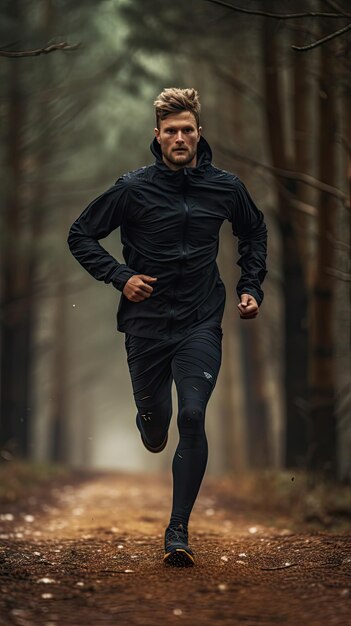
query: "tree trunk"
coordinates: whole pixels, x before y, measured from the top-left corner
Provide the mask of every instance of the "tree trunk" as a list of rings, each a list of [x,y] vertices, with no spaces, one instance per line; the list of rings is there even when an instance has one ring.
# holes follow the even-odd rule
[[[286,466],[291,467],[304,465],[306,452],[305,415],[307,400],[307,387],[306,383],[307,373],[307,327],[306,323],[307,307],[307,296],[303,264],[294,221],[293,209],[289,197],[296,198],[297,188],[295,181],[286,179],[277,184],[278,215],[282,242],[282,272],[283,280],[282,291],[284,306],[284,355],[285,365],[284,379],[286,419]],[[267,130],[273,165],[278,168],[289,168],[283,111],[282,90],[278,73],[278,44],[272,25],[266,21],[263,28],[262,47]]]
[[[309,57],[294,53],[293,80],[294,92],[293,107],[293,120],[294,166],[296,171],[306,173],[311,173],[311,157],[308,140],[311,138],[311,129],[312,123],[310,111],[310,103],[312,95],[312,89]],[[302,209],[298,209],[293,212],[293,216],[297,238],[297,243],[299,250],[299,256],[303,264],[306,280],[306,284],[311,288],[313,276],[312,253],[310,243],[312,237],[311,228],[311,223],[312,217]],[[311,190],[303,183],[297,180],[296,187],[296,195],[298,202],[311,204]]]
[[[241,339],[242,344],[241,355],[241,360],[244,372],[244,381],[246,392],[245,399],[246,419],[247,423],[246,432],[246,443],[249,468],[266,468],[272,465],[274,457],[270,448],[270,439],[269,418],[268,414],[265,390],[265,382],[263,374],[262,349],[260,339],[260,332],[258,326],[258,320],[248,321],[242,320]]]
[[[1,428],[0,441],[2,458],[8,459],[17,454],[25,456],[27,451],[27,426],[28,356],[28,343],[27,339],[28,327],[27,292],[26,277],[27,273],[24,256],[24,231],[23,221],[24,209],[22,197],[23,179],[23,138],[25,110],[23,92],[23,79],[22,60],[11,59],[8,64],[8,131],[6,145],[8,179],[3,214],[3,236],[1,260],[1,381]],[[18,29],[23,26],[19,0],[15,0],[10,4],[11,18],[18,23]]]
[[[336,473],[336,438],[335,347],[333,321],[334,314],[335,280],[329,271],[335,265],[334,244],[336,232],[337,203],[331,195],[320,193],[316,270],[312,297],[311,318],[312,338],[311,336],[310,391],[309,467],[335,477]],[[321,51],[320,107],[319,151],[320,163],[319,179],[332,186],[336,186],[337,157],[336,130],[337,115],[335,87],[333,75],[333,62],[334,56],[329,46],[322,46]]]
[[[222,455],[223,470],[229,473],[241,471],[248,468],[247,431],[248,426],[245,397],[244,378],[244,371],[245,365],[241,357],[240,321],[236,306],[237,298],[233,294],[235,287],[234,271],[233,267],[235,255],[234,256],[235,242],[229,223],[222,226],[221,239],[221,274],[226,286],[227,293],[226,308],[223,321],[223,355],[219,409],[221,426],[221,438],[220,443]]]
[[[56,273],[58,281],[56,294],[54,316],[55,320],[54,325],[54,342],[52,384],[52,412],[50,420],[52,437],[51,442],[51,459],[56,462],[64,463],[70,461],[70,451],[69,446],[70,440],[67,430],[67,409],[66,394],[67,388],[66,384],[67,380],[66,376],[67,360],[67,332],[66,309],[66,277],[62,260]]]

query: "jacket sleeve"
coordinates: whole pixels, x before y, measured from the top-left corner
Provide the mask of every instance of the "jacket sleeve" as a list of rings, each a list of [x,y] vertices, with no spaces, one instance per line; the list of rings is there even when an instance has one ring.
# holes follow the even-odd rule
[[[267,242],[267,229],[264,220],[263,214],[257,207],[250,196],[244,184],[238,178],[235,195],[232,218],[232,226],[233,234],[238,237],[238,247],[239,259],[237,263],[241,268],[241,276],[236,289],[238,297],[245,293],[253,295],[259,305],[261,304],[264,296],[261,286],[267,273],[266,268]]]
[[[112,283],[118,290],[122,291],[125,284],[131,276],[138,273],[125,264],[120,263],[101,246],[98,241],[106,237],[124,221],[128,204],[128,185],[121,176],[115,184],[102,194],[92,201],[78,218],[71,226],[68,237],[68,244],[71,252],[79,262],[93,277],[106,283]]]

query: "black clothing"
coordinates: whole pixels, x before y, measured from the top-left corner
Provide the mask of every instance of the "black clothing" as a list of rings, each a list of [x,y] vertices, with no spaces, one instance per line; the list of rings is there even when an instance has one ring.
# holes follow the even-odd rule
[[[157,340],[130,335],[126,335],[125,342],[128,363],[139,420],[143,436],[151,446],[156,447],[163,442],[168,431],[172,413],[172,400],[171,391],[172,381],[175,381],[178,400],[178,413],[177,422],[180,438],[174,456],[172,465],[173,481],[173,502],[170,525],[175,527],[180,523],[186,527],[206,469],[208,450],[205,428],[205,415],[207,404],[214,389],[221,363],[222,329],[216,325],[209,327],[198,325],[191,333],[179,340]]]
[[[237,288],[238,295],[245,293],[252,294],[260,305],[263,298],[261,284],[267,274],[265,265],[267,233],[262,212],[256,206],[239,178],[212,165],[210,147],[202,136],[198,144],[196,167],[171,170],[163,162],[159,144],[154,139],[151,148],[156,158],[155,163],[124,175],[109,189],[91,202],[71,227],[68,242],[73,255],[96,279],[111,283],[121,291],[132,274],[145,274],[156,278],[151,296],[140,302],[131,302],[122,293],[117,315],[117,329],[126,333],[125,344],[142,439],[153,448],[161,447],[167,434],[172,413],[171,387],[174,379],[178,396],[178,426],[180,438],[172,463],[173,481],[173,506],[169,527],[185,529],[206,469],[208,452],[205,424],[206,407],[215,385],[221,364],[222,320],[225,301],[225,289],[216,264],[220,228],[225,218],[231,222],[234,235],[238,237],[239,264],[242,273]],[[98,241],[120,226],[125,264],[121,264],[102,247]]]
[[[96,279],[111,283],[121,291],[132,274],[146,274],[156,278],[151,297],[139,302],[131,302],[122,293],[117,315],[117,330],[141,337],[158,339],[182,338],[200,323],[221,323],[225,301],[225,287],[219,275],[216,259],[218,251],[219,229],[226,218],[232,223],[233,234],[238,237],[239,265],[241,269],[241,277],[237,286],[237,294],[251,293],[260,305],[263,298],[261,284],[266,274],[266,245],[267,233],[262,212],[257,208],[240,179],[232,174],[211,165],[212,150],[202,136],[198,145],[197,166],[173,171],[163,163],[159,143],[154,139],[151,149],[156,158],[155,163],[126,174],[90,204],[71,227],[68,239],[70,250],[77,259]],[[120,264],[97,242],[120,226],[125,264]]]
[[[194,554],[188,544],[188,532],[181,523],[175,527],[171,526],[166,528],[164,542],[165,550],[164,561],[166,564],[178,567],[186,567],[193,566],[195,562],[194,558]]]

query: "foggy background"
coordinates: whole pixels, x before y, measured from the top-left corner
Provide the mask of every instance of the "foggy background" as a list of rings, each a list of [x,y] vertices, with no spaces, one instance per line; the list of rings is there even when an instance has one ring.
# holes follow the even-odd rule
[[[175,393],[170,443],[162,455],[150,455],[143,447],[135,423],[135,409],[124,347],[124,335],[116,331],[116,315],[120,294],[114,287],[94,280],[71,255],[66,244],[69,227],[87,205],[125,172],[153,162],[149,148],[155,123],[153,101],[164,87],[194,87],[200,92],[202,133],[212,148],[214,165],[236,173],[243,180],[258,207],[264,212],[268,229],[268,274],[263,285],[265,297],[257,320],[240,320],[235,289],[239,276],[237,245],[228,222],[222,226],[218,263],[227,291],[221,373],[206,412],[210,474],[232,473],[250,468],[291,467],[321,470],[341,480],[350,480],[351,411],[350,378],[350,92],[350,31],[306,52],[292,49],[320,39],[348,24],[346,0],[336,3],[341,17],[275,18],[237,12],[219,2],[147,0],[66,1],[62,0],[14,1],[1,3],[1,50],[37,50],[62,41],[78,48],[31,56],[0,58],[1,96],[1,412],[0,453],[3,464],[19,458],[87,467],[169,471],[177,440]],[[250,0],[244,8],[278,13],[335,12],[334,2],[262,2]],[[118,229],[100,243],[119,260],[123,261]]]

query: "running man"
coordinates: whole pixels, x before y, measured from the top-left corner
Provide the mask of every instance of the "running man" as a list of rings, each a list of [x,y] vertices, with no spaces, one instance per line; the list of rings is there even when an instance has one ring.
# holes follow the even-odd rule
[[[213,167],[211,149],[201,133],[199,97],[194,89],[169,88],[164,90],[155,101],[156,127],[151,149],[155,159],[154,163],[123,175],[106,191],[92,201],[71,227],[68,240],[71,252],[86,270],[96,279],[110,283],[122,293],[117,314],[117,329],[125,334],[125,346],[137,412],[136,422],[143,444],[150,452],[157,453],[165,449],[172,412],[171,387],[174,379],[177,391],[179,440],[172,463],[173,487],[173,504],[169,523],[166,529],[164,563],[176,566],[194,565],[194,554],[188,543],[188,522],[206,469],[208,450],[205,428],[206,407],[215,386],[221,363],[222,322],[226,293],[216,264],[220,228],[224,220],[230,220],[234,236],[238,238],[238,251],[241,276],[237,286],[239,315],[244,319],[256,318],[263,298],[261,286],[266,274],[267,232],[262,212],[257,208],[241,180],[236,175]],[[125,263],[120,263],[98,243],[119,226]]]

